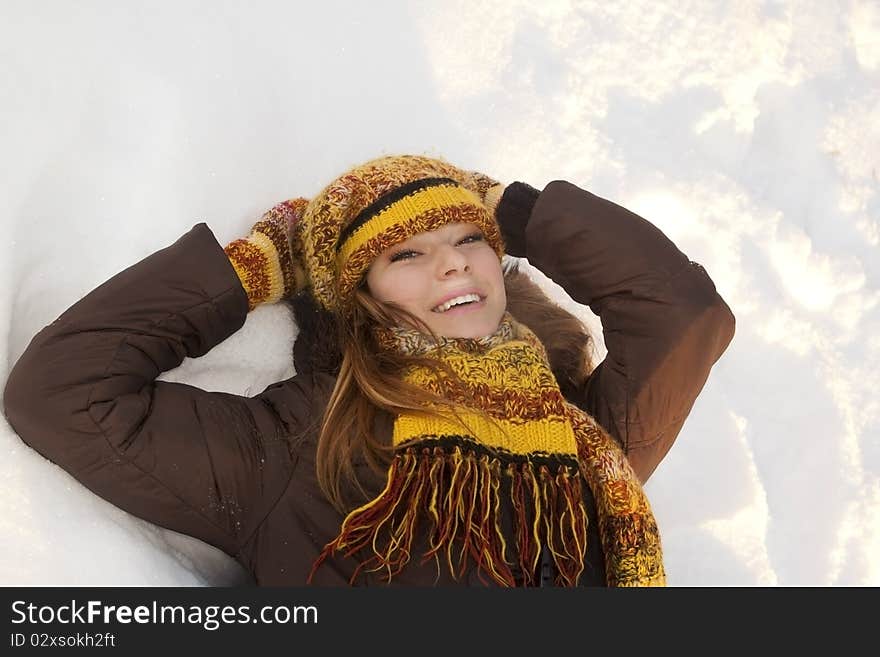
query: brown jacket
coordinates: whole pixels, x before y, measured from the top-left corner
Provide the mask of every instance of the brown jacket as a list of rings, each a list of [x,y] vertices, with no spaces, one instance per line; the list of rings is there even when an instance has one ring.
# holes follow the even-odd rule
[[[124,270],[81,299],[34,337],[8,376],[4,396],[5,415],[22,440],[108,501],[150,522],[206,541],[237,559],[259,585],[302,585],[319,550],[337,534],[342,518],[321,495],[315,476],[316,437],[323,410],[335,382],[333,375],[297,360],[295,377],[271,385],[254,397],[206,391],[185,384],[155,380],[159,374],[178,366],[185,357],[199,357],[243,326],[248,308],[245,292],[214,234],[202,222],[172,244]],[[562,181],[554,181],[538,196],[524,229],[528,260],[578,302],[589,306],[601,319],[608,356],[580,383],[562,390],[620,441],[639,476],[646,481],[672,445],[716,361],[733,338],[735,319],[703,267],[689,260],[657,227],[623,208]],[[319,568],[315,584],[346,585],[357,562],[340,558]],[[404,585],[429,585],[438,582],[435,564],[419,565],[416,558],[395,581]],[[595,566],[583,579],[589,585],[603,582],[597,537],[591,533],[589,562]],[[460,584],[481,585],[479,574],[473,572]],[[359,584],[376,583],[371,577],[361,577]],[[454,584],[442,575],[439,584]]]

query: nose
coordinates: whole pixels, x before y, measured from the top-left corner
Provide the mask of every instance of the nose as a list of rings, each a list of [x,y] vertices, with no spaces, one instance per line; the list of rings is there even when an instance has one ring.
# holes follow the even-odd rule
[[[455,271],[468,271],[470,266],[464,253],[452,245],[446,245],[440,248],[438,256],[438,267],[440,274],[444,277]]]

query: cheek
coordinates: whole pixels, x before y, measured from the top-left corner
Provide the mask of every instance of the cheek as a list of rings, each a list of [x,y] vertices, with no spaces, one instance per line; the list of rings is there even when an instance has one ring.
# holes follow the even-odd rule
[[[488,282],[490,282],[496,286],[501,285],[503,288],[503,272],[500,261],[494,251],[488,249],[487,252],[482,254],[479,262],[479,266],[481,277]]]
[[[422,288],[420,278],[413,272],[406,272],[401,268],[394,271],[386,270],[378,275],[367,279],[373,296],[381,301],[398,303],[404,306],[410,306],[414,301],[424,297],[424,292]]]

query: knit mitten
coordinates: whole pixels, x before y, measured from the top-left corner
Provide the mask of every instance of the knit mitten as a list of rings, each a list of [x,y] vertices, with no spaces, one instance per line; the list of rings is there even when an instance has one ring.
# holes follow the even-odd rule
[[[477,190],[484,203],[495,216],[500,228],[505,245],[505,252],[509,255],[517,257],[526,257],[526,239],[525,232],[532,209],[540,192],[526,183],[516,182],[505,185],[477,171],[467,171],[469,186]]]
[[[265,213],[251,229],[247,237],[237,239],[229,243],[224,249],[247,295],[249,312],[261,304],[275,303],[293,294],[304,287],[305,274],[302,264],[301,254],[293,252],[289,236],[299,221],[308,203],[307,199],[298,198],[279,203]]]
[[[495,215],[504,239],[507,254],[517,257],[527,257],[526,229],[534,206],[540,194],[539,190],[523,182],[513,182],[506,186],[495,208]]]

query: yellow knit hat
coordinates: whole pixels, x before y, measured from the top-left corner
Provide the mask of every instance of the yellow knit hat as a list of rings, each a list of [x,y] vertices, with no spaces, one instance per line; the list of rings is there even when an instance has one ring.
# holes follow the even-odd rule
[[[245,289],[250,310],[263,303],[273,303],[309,288],[316,302],[326,311],[339,311],[345,306],[375,258],[384,250],[418,233],[437,229],[448,223],[467,222],[477,225],[501,260],[506,248],[494,213],[505,186],[478,172],[462,170],[443,160],[415,155],[394,155],[373,159],[346,172],[334,180],[312,199],[296,198],[278,204],[262,216],[248,236],[231,242],[225,250]]]
[[[294,250],[301,253],[312,294],[325,310],[339,310],[348,300],[376,257],[387,248],[399,243],[418,233],[437,229],[448,223],[467,222],[478,225],[501,260],[504,254],[504,242],[494,216],[495,195],[488,191],[501,186],[484,176],[460,169],[440,159],[411,155],[396,155],[374,159],[352,169],[338,177],[309,202],[290,239],[300,242]]]

